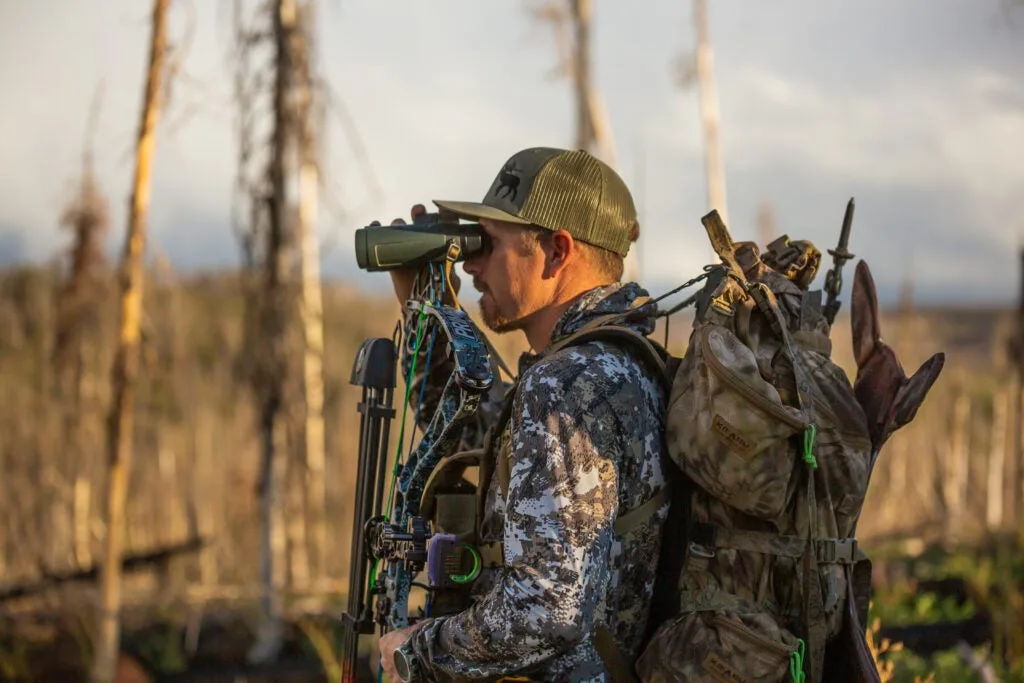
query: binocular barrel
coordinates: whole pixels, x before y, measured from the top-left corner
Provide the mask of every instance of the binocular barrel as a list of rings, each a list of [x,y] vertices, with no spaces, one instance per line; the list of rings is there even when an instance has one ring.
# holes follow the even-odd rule
[[[355,231],[355,249],[358,268],[372,272],[419,266],[432,262],[441,263],[447,258],[450,242],[457,242],[460,248],[458,262],[483,251],[488,246],[489,238],[480,225],[476,223],[436,222],[429,224],[396,225],[388,226],[368,226]]]

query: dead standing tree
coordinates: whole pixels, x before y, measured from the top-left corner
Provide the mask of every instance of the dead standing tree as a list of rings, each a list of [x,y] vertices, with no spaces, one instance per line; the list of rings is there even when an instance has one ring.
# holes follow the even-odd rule
[[[260,6],[254,27],[244,26],[242,3],[236,0],[235,12],[237,56],[236,97],[239,110],[239,160],[237,190],[249,208],[246,220],[237,221],[247,272],[244,283],[247,288],[246,341],[241,360],[256,397],[261,447],[260,494],[262,515],[260,572],[263,591],[259,637],[247,656],[252,663],[274,660],[283,644],[283,591],[286,579],[287,551],[286,516],[282,491],[287,475],[287,451],[286,447],[288,359],[286,347],[290,308],[288,261],[296,242],[288,198],[288,154],[292,150],[295,116],[293,87],[296,79],[293,60],[300,15],[295,0],[273,0]],[[273,64],[273,82],[262,79],[265,71],[254,62],[263,51]],[[293,573],[303,574],[304,555],[297,560],[293,557]],[[302,555],[304,546],[292,549]]]
[[[773,241],[777,232],[777,227],[774,208],[772,203],[769,199],[765,198],[760,201],[755,220],[757,229],[759,243],[765,247]]]
[[[325,434],[323,412],[324,395],[323,376],[323,313],[321,285],[319,240],[316,228],[318,186],[320,177],[317,150],[317,82],[315,55],[315,6],[313,0],[308,0],[299,8],[300,27],[291,36],[292,61],[296,76],[296,118],[299,169],[297,237],[300,247],[301,296],[299,306],[304,342],[303,365],[303,386],[305,414],[304,442],[305,456],[305,497],[308,506],[306,518],[309,523],[308,543],[313,555],[312,568],[313,576],[319,578],[325,575],[327,542],[326,521]]]
[[[697,40],[695,67],[700,92],[701,112],[705,144],[705,158],[709,204],[710,208],[717,209],[723,220],[728,224],[725,179],[721,158],[719,138],[719,108],[714,74],[713,53],[710,42],[708,20],[707,0],[694,0],[694,18]]]
[[[574,89],[576,114],[575,137],[575,147],[593,153],[614,169],[617,165],[615,147],[609,119],[603,98],[595,86],[593,77],[591,44],[593,9],[591,0],[549,0],[533,8],[531,12],[535,20],[550,24],[554,30],[559,59],[556,75],[570,78]],[[625,278],[632,281],[639,275],[637,249],[632,249],[626,259],[625,268]]]
[[[151,168],[154,155],[167,45],[166,17],[169,0],[153,0],[152,29],[149,60],[137,142],[135,177],[129,209],[129,224],[122,257],[120,284],[121,295],[118,339],[112,374],[112,400],[108,421],[108,479],[105,550],[99,577],[100,597],[97,619],[97,641],[91,676],[93,683],[110,683],[114,677],[120,637],[121,576],[126,524],[125,516],[127,489],[132,461],[132,397],[138,361],[143,279],[143,258],[150,193]]]
[[[1006,521],[1017,525],[1024,517],[1024,249],[1020,249],[1020,292],[1014,330],[1009,341],[1008,352],[1010,364],[1013,369],[1010,385],[1011,405],[1010,415],[1009,462],[1005,472],[1007,479],[1005,507],[1006,513]]]
[[[62,475],[71,504],[66,512],[72,526],[73,544],[61,541],[56,545],[73,546],[75,563],[82,568],[91,562],[90,536],[91,464],[83,450],[83,422],[90,407],[94,381],[89,360],[97,349],[99,306],[105,294],[105,260],[103,242],[109,227],[109,212],[107,200],[100,188],[94,172],[92,141],[97,123],[102,90],[98,87],[91,107],[86,130],[80,183],[77,195],[62,215],[61,225],[71,233],[67,273],[58,293],[56,327],[53,351],[54,374],[58,402],[63,412],[61,429]]]
[[[725,176],[721,156],[719,133],[719,107],[714,72],[713,53],[710,41],[707,0],[693,0],[693,18],[697,49],[691,54],[684,54],[678,61],[677,81],[680,87],[688,89],[696,82],[698,86],[705,156],[705,170],[709,208],[717,209],[723,220],[728,223]]]

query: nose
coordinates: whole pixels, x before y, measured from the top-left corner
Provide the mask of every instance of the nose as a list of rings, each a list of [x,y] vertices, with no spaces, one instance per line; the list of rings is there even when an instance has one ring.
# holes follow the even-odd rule
[[[466,259],[463,263],[463,268],[466,273],[471,276],[479,276],[483,270],[484,257],[478,255]]]

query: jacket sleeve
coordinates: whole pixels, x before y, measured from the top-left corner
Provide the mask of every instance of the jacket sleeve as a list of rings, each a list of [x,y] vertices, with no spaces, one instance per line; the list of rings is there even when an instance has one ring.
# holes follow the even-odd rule
[[[431,620],[413,635],[413,646],[430,679],[487,679],[543,667],[551,659],[586,643],[593,626],[600,586],[608,577],[607,557],[612,540],[612,526],[617,510],[616,472],[610,453],[599,454],[593,436],[611,424],[607,415],[584,404],[588,396],[601,395],[579,381],[568,382],[552,373],[532,372],[524,379],[513,410],[511,474],[506,505],[504,536],[506,569],[491,591],[469,609],[456,615]]]

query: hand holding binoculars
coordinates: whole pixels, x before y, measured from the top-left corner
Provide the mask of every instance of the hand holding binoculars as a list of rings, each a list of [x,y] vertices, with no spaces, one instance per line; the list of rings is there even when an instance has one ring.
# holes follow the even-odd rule
[[[449,260],[450,247],[454,242],[459,248],[455,261],[461,261],[490,249],[490,239],[479,223],[460,223],[457,218],[436,213],[417,212],[414,207],[412,224],[395,224],[383,226],[376,222],[355,231],[355,248],[358,267],[369,272],[421,267],[429,263],[442,263]]]

